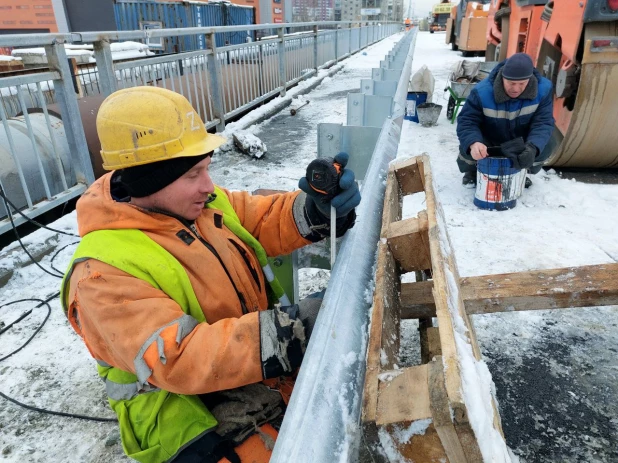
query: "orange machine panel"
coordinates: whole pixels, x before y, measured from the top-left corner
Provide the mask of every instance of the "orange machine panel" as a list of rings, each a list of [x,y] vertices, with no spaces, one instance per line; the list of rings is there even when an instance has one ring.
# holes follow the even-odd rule
[[[587,0],[562,0],[554,2],[553,14],[544,34],[544,39],[554,46],[561,44],[558,48],[561,48],[563,54],[571,60],[575,59],[583,28],[583,18]]]

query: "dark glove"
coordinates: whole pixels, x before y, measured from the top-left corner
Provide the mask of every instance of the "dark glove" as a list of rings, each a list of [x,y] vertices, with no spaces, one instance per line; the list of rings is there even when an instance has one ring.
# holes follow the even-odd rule
[[[329,236],[330,232],[330,205],[334,206],[336,210],[337,237],[343,236],[347,230],[354,225],[356,215],[354,209],[360,203],[361,195],[353,171],[345,168],[348,162],[349,157],[348,153],[339,153],[333,160],[341,165],[343,170],[339,180],[339,193],[331,199],[326,195],[312,189],[306,177],[299,179],[299,188],[307,194],[305,205],[305,217],[314,233],[318,234],[318,239]]]
[[[277,308],[260,312],[259,316],[261,357],[263,378],[267,379],[293,373],[301,365],[306,346],[305,329],[294,308],[299,306],[289,306],[285,310]]]
[[[538,151],[537,147],[531,143],[525,143],[525,148],[522,153],[518,156],[518,160],[519,168],[524,169],[528,169],[532,166],[537,155]]]
[[[315,293],[301,300],[299,304],[295,304],[291,306],[282,307],[281,310],[285,311],[289,315],[291,319],[300,319],[305,329],[306,340],[308,342],[310,338],[317,319],[318,314],[322,304],[324,292]]]
[[[526,146],[522,138],[519,137],[512,140],[510,140],[501,144],[500,147],[503,156],[511,160],[514,169],[520,169],[518,156],[524,151]]]

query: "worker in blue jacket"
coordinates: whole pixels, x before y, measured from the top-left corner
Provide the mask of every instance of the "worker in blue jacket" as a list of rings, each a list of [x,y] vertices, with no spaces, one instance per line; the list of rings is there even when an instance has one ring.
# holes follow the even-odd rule
[[[477,84],[470,94],[458,118],[457,133],[460,144],[460,151],[457,161],[459,169],[464,175],[462,182],[465,187],[472,188],[476,185],[476,162],[488,156],[488,147],[501,146],[502,155],[511,159],[515,168],[527,169],[531,173],[537,173],[550,154],[549,150],[544,151],[554,129],[552,83],[535,69],[531,58],[527,54],[517,53],[497,65],[486,79]],[[531,186],[531,180],[526,178],[526,187]]]

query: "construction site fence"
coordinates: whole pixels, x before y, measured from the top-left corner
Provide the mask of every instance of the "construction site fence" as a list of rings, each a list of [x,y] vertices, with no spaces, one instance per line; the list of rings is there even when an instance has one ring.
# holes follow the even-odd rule
[[[93,167],[80,111],[80,98],[85,95],[102,99],[119,89],[144,85],[166,88],[184,95],[200,115],[209,129],[223,132],[226,122],[277,96],[284,96],[289,88],[358,51],[403,29],[400,23],[379,22],[314,22],[274,25],[262,25],[51,34],[21,34],[0,36],[0,47],[23,48],[45,48],[46,64],[35,70],[12,73],[0,80],[0,188],[13,205],[29,218],[33,218],[81,194],[94,180]],[[171,38],[179,40],[185,37],[197,37],[205,43],[204,49],[114,61],[111,46],[114,42],[131,41],[149,42]],[[263,39],[235,45],[217,46],[217,34],[237,33],[256,33]],[[77,67],[67,54],[76,44],[93,50],[93,62]],[[12,227],[4,201],[0,199],[0,235]],[[18,225],[27,220],[13,211],[14,224]]]

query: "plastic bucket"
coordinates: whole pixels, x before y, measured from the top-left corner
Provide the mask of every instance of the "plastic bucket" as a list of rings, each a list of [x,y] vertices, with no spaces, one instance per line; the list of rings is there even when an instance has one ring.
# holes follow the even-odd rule
[[[489,157],[477,161],[477,186],[474,200],[474,204],[481,209],[490,210],[506,210],[514,208],[517,202],[517,198],[522,194],[524,188],[526,176],[526,169],[513,169],[511,160],[503,157]]]
[[[434,103],[426,103],[428,102],[417,105],[417,113],[418,119],[421,125],[425,127],[428,127],[436,125],[438,119],[442,109],[442,106]]]
[[[419,122],[417,111],[417,105],[424,103],[427,99],[427,92],[408,92],[407,97],[406,105],[406,109],[404,119],[406,119],[415,122]]]

